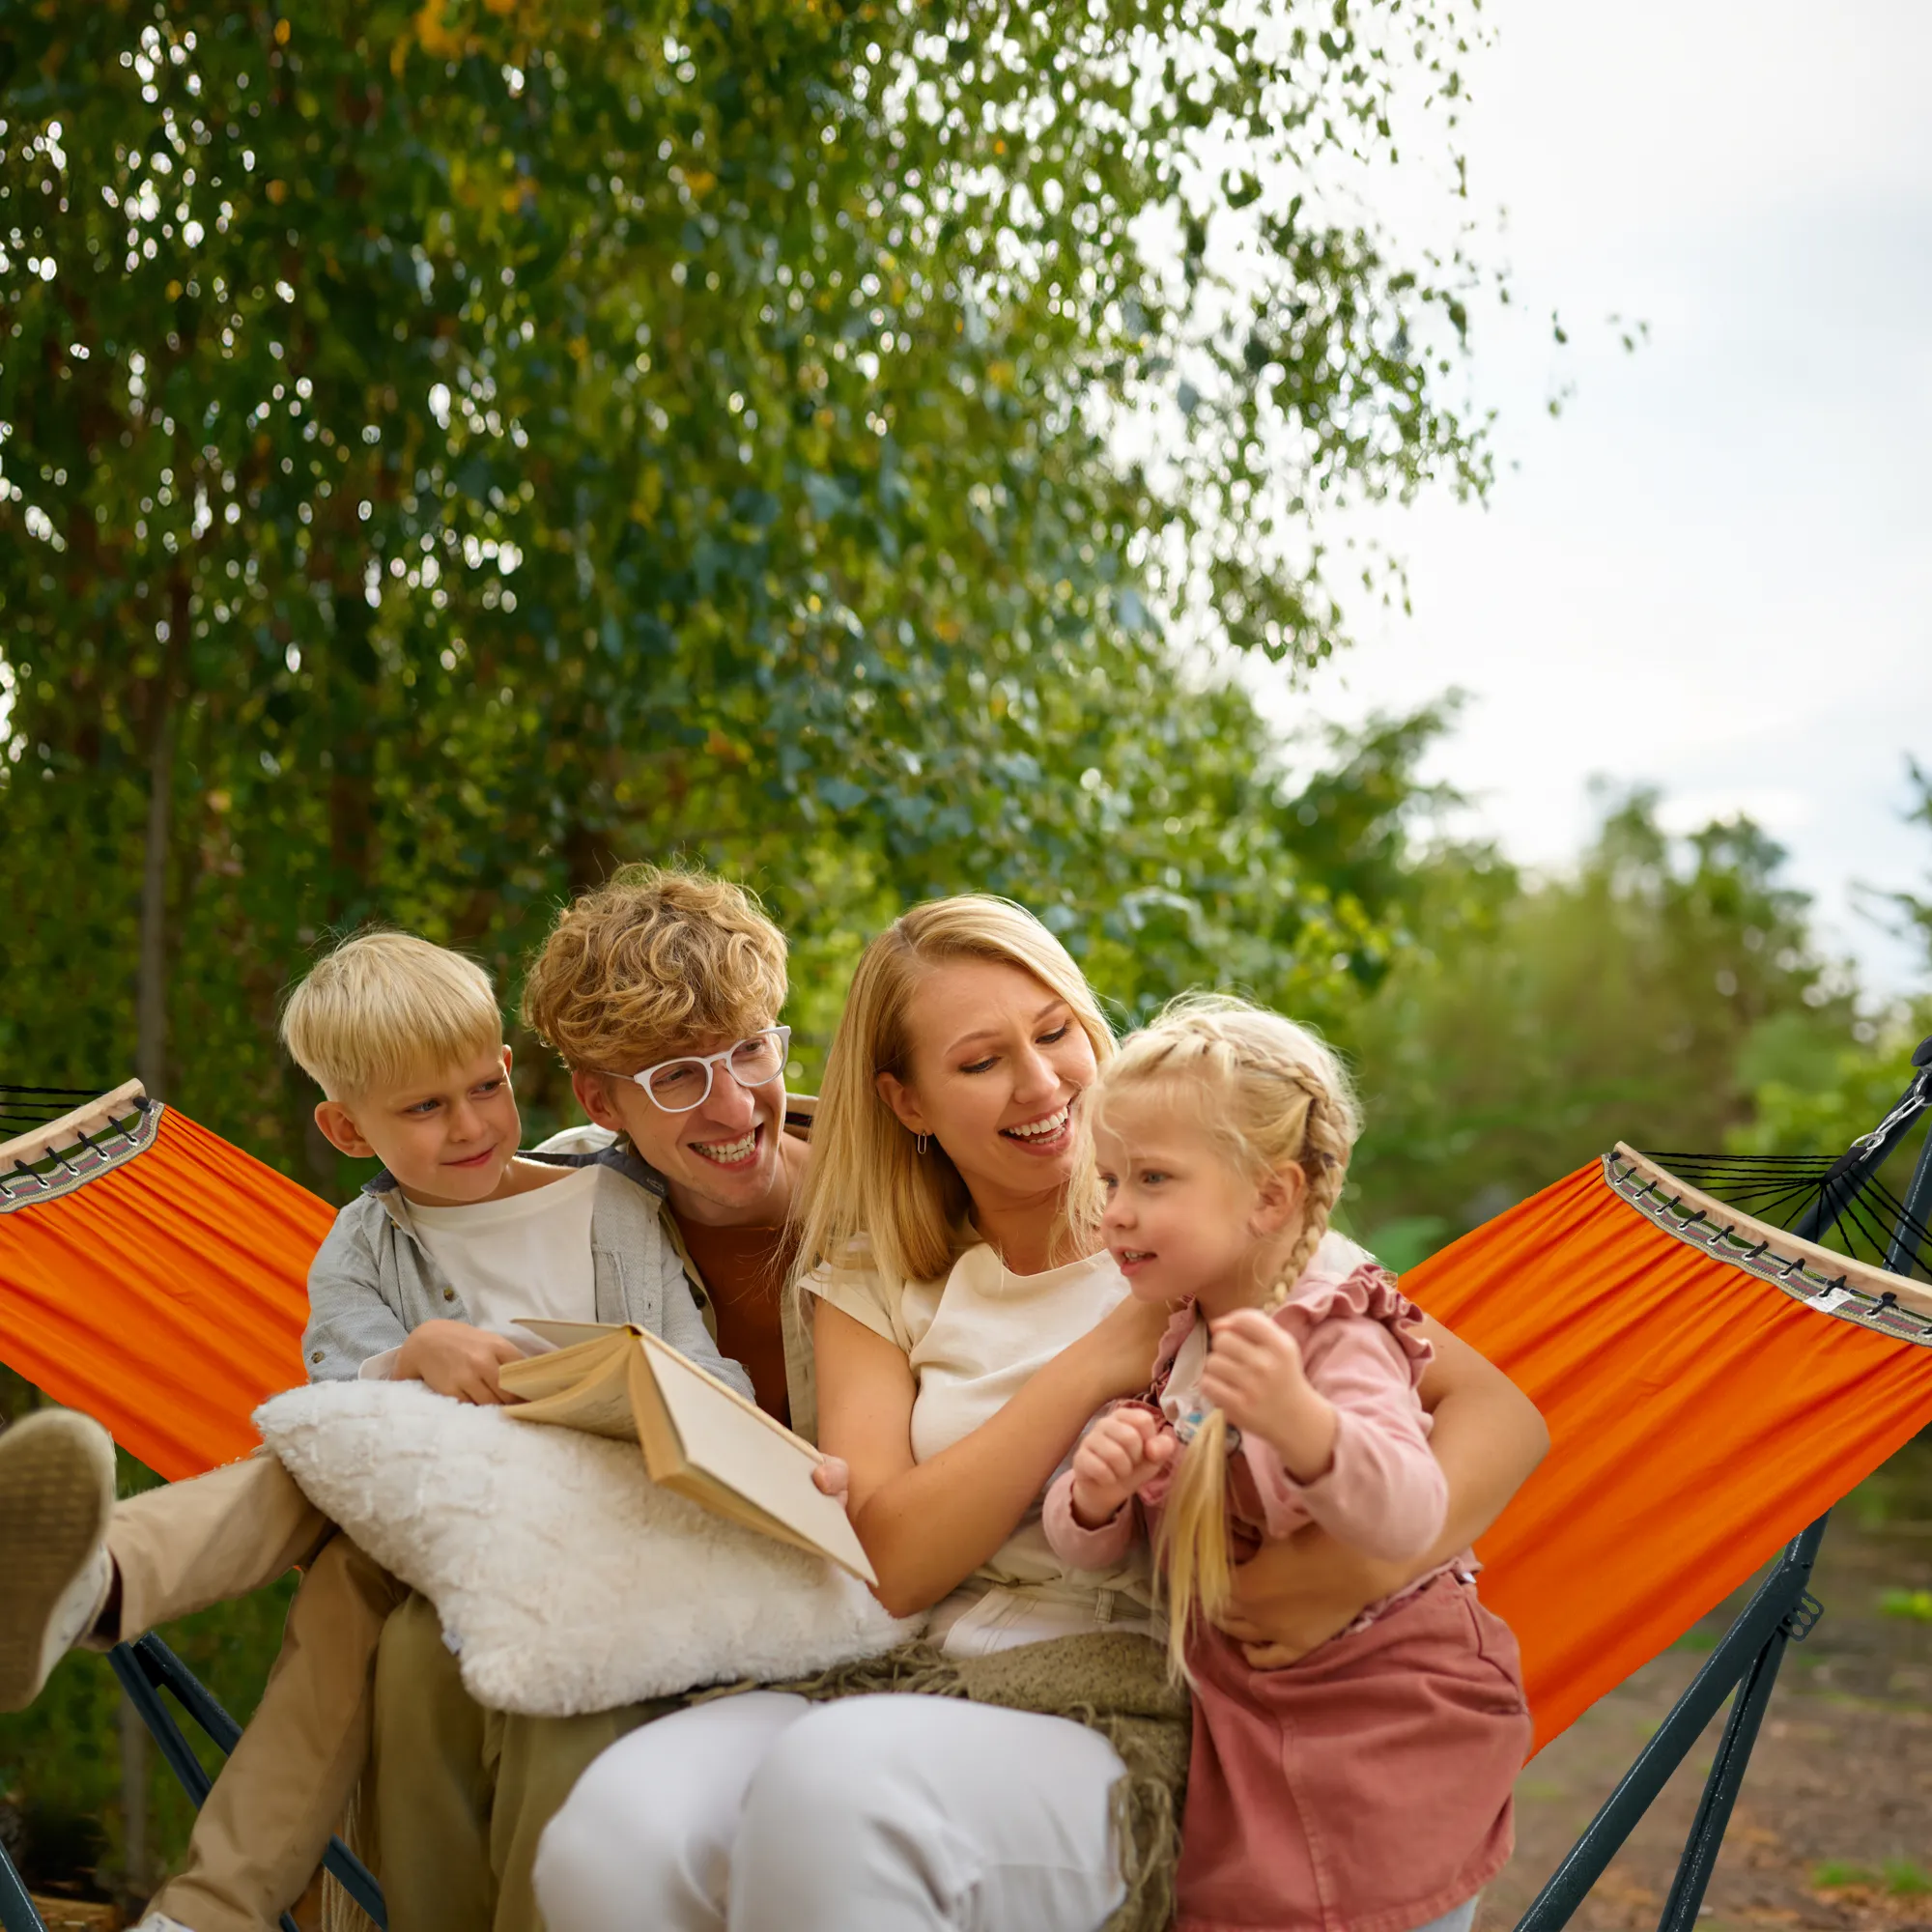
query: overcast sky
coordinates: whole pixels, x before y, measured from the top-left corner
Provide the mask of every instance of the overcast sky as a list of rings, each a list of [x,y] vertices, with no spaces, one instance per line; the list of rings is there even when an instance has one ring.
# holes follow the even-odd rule
[[[1485,327],[1474,372],[1480,393],[1503,408],[1498,449],[1510,461],[1486,510],[1426,500],[1380,526],[1410,565],[1413,615],[1361,615],[1361,647],[1315,674],[1288,716],[1406,706],[1460,684],[1474,700],[1435,771],[1482,797],[1482,818],[1522,861],[1559,864],[1590,832],[1589,776],[1660,784],[1674,826],[1745,808],[1791,849],[1793,878],[1817,894],[1828,935],[1887,990],[1924,984],[1912,953],[1852,912],[1852,882],[1921,887],[1932,872],[1932,832],[1901,825],[1906,752],[1932,766],[1932,7],[1923,0],[1851,0],[1827,10],[1776,0],[1638,0],[1594,9],[1490,0],[1495,44],[1478,60],[1466,129],[1476,205],[1508,210],[1496,250],[1514,269],[1520,321]],[[1648,321],[1649,345],[1628,355],[1603,319],[1613,311]],[[1555,382],[1574,382],[1574,397],[1555,422],[1541,406]],[[1549,340],[1549,310],[1559,308],[1573,341],[1560,357]]]

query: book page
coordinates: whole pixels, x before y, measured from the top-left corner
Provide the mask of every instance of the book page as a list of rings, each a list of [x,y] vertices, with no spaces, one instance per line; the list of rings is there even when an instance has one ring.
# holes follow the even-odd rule
[[[821,1459],[819,1452],[652,1335],[639,1334],[657,1389],[682,1448],[684,1461],[870,1583],[877,1579],[842,1504],[819,1491],[811,1478]]]
[[[563,1426],[616,1440],[636,1440],[638,1433],[627,1381],[633,1345],[627,1331],[619,1330],[579,1346],[504,1366],[500,1372],[501,1387],[524,1400],[509,1406],[507,1412],[519,1421]]]

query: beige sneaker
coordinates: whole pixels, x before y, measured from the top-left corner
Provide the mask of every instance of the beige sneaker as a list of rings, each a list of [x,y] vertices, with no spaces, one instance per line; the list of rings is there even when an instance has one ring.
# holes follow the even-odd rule
[[[55,1662],[94,1627],[105,1605],[113,1577],[103,1540],[115,1498],[115,1461],[112,1440],[100,1426],[73,1410],[36,1411],[0,1434],[0,1711],[23,1710],[36,1699]]]

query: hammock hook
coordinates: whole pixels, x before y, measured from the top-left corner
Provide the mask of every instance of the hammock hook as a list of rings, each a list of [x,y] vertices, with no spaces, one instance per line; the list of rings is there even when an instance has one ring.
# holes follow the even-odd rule
[[[1932,1065],[1919,1062],[1918,1055],[1932,1052],[1932,1037],[1920,1045],[1914,1058],[1920,1070],[1891,1112],[1871,1131],[1854,1141],[1827,1177],[1828,1182],[1862,1155],[1888,1140],[1893,1129],[1909,1122],[1928,1106],[1928,1087],[1932,1087]]]

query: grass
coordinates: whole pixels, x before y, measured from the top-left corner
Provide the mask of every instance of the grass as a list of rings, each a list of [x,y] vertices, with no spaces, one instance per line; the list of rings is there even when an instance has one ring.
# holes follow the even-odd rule
[[[1912,1860],[1894,1860],[1887,1862],[1880,1871],[1839,1861],[1823,1861],[1812,1869],[1811,1882],[1815,1889],[1828,1889],[1843,1888],[1882,1889],[1894,1897],[1917,1897],[1932,1895],[1932,1876]]]
[[[1879,1606],[1882,1615],[1932,1624],[1932,1589],[1889,1589],[1881,1595]]]
[[[1879,1882],[1878,1875],[1865,1867],[1839,1861],[1827,1861],[1815,1866],[1811,1874],[1811,1882],[1814,1889],[1825,1889],[1849,1887],[1868,1887]]]
[[[1912,1860],[1889,1861],[1884,1867],[1883,1874],[1887,1890],[1894,1896],[1924,1896],[1932,1893],[1932,1876]]]

